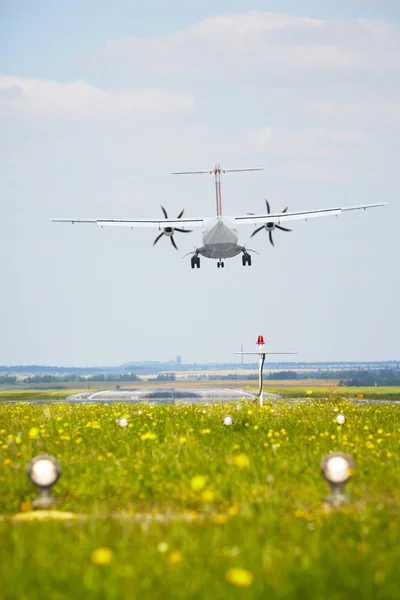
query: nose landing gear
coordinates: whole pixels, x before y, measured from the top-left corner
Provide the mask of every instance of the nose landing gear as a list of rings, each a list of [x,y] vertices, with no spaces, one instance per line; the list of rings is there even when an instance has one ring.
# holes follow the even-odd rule
[[[218,261],[217,263],[217,267],[220,268],[220,267],[224,268],[224,262],[222,261]]]

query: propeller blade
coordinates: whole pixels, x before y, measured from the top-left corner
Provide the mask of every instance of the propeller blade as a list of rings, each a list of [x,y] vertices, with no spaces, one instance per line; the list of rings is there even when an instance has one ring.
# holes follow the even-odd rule
[[[155,240],[154,239],[153,246],[155,246],[158,241],[164,234],[164,233],[163,231],[160,235],[159,234]]]
[[[270,207],[269,203],[267,199],[265,199],[266,207],[267,205],[267,211],[269,215],[270,213]]]
[[[281,226],[276,224],[275,227],[278,229],[283,230],[281,231],[291,232],[292,230]]]
[[[167,220],[168,218],[168,217],[166,209],[161,205],[161,208],[164,214],[164,216]]]
[[[177,228],[174,228],[175,230],[176,231],[184,233],[189,233],[193,231],[194,230],[189,230]]]
[[[179,218],[177,219],[181,218],[184,213],[184,209],[182,209],[182,210],[178,216],[177,218]]]
[[[252,238],[253,236],[263,229],[264,229],[264,226],[262,226],[260,227],[253,231],[253,232],[250,237]]]
[[[178,248],[175,243],[173,236],[170,236],[170,239],[172,244],[177,251],[178,249]]]
[[[269,232],[269,238],[270,242],[274,247],[274,244],[272,236],[272,232],[270,230]]]
[[[282,212],[283,213],[287,212],[288,208],[287,206]]]

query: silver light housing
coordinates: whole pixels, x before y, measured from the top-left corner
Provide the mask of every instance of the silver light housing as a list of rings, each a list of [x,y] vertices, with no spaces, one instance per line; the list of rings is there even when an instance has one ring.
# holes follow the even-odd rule
[[[232,416],[228,414],[229,415],[225,415],[222,420],[222,423],[227,426],[231,426],[234,422],[234,420]]]
[[[344,486],[351,478],[354,472],[354,463],[352,457],[342,452],[335,452],[325,456],[321,463],[321,470],[324,477],[329,484],[331,489],[331,495],[326,498],[325,501],[338,505],[348,500],[344,493]]]
[[[40,490],[40,497],[32,502],[35,508],[47,508],[56,502],[50,496],[51,487],[57,482],[61,473],[61,468],[59,463],[52,455],[42,454],[32,459],[28,466],[28,477]]]

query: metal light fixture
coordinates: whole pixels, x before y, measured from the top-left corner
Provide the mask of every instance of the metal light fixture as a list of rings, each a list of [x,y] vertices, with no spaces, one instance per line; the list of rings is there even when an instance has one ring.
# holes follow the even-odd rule
[[[30,463],[29,463],[27,472],[30,479],[39,489],[40,493],[39,497],[33,501],[34,508],[40,508],[45,509],[50,507],[56,502],[51,496],[51,489],[58,479],[61,473],[61,468],[57,460],[52,456],[46,454],[42,454],[32,459]]]
[[[329,484],[331,489],[331,494],[325,498],[326,502],[333,504],[337,506],[347,502],[348,499],[344,492],[344,486],[350,479],[354,472],[354,463],[352,457],[342,452],[335,452],[328,455],[322,460],[321,467],[322,474]]]
[[[260,407],[264,406],[263,400],[263,370],[265,359],[266,354],[297,354],[297,352],[266,352],[262,349],[265,344],[263,336],[259,335],[256,342],[259,348],[258,352],[234,352],[237,354],[243,355],[247,355],[258,354],[259,358],[259,390],[257,395],[254,400],[255,402],[258,398]]]
[[[344,414],[340,413],[336,415],[336,423],[339,425],[343,425],[346,421],[346,416]]]
[[[232,425],[234,421],[232,416],[230,415],[225,415],[222,420],[222,423],[227,426],[228,426]]]

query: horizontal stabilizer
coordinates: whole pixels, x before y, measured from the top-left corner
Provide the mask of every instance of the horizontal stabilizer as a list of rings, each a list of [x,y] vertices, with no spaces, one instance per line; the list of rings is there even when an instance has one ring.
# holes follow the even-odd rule
[[[170,174],[177,175],[183,175],[204,174],[222,173],[245,172],[258,171],[265,170],[262,168],[251,168],[229,169],[223,169],[219,167],[215,167],[215,169],[209,170],[184,171],[177,172],[173,172]]]
[[[263,354],[282,355],[287,354],[285,355],[292,354],[297,354],[297,352],[296,351],[276,352],[269,352],[261,350],[262,351],[254,352],[236,352],[233,354],[248,355],[256,355]]]

